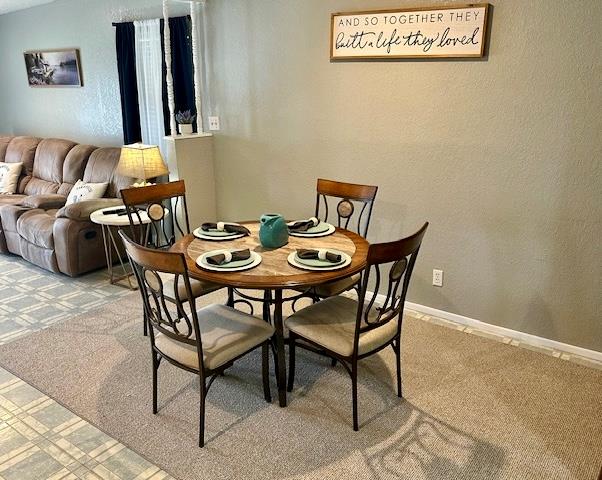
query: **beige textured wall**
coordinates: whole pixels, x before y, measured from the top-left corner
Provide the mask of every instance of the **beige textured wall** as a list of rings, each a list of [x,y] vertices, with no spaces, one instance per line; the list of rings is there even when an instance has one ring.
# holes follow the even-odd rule
[[[409,300],[492,323],[602,352],[600,237],[601,233],[601,52],[602,1],[494,0],[490,52],[487,61],[412,61],[330,64],[328,54],[330,12],[434,4],[418,0],[331,0],[215,0],[208,2],[210,110],[220,116],[222,129],[215,139],[219,214],[224,218],[255,218],[265,211],[281,211],[292,218],[312,212],[316,176],[380,185],[369,240],[386,241],[414,232],[427,218],[431,222],[411,287]],[[444,288],[431,287],[432,268],[445,270]]]

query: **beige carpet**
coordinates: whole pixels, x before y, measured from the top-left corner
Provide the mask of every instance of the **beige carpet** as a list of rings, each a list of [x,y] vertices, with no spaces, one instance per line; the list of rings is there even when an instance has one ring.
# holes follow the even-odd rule
[[[403,348],[405,400],[398,400],[393,391],[394,356],[389,350],[361,363],[359,392],[361,431],[352,432],[350,382],[342,367],[331,368],[326,360],[310,354],[299,355],[296,388],[286,409],[263,402],[257,354],[240,362],[214,384],[208,398],[206,448],[197,449],[198,389],[195,377],[166,364],[160,370],[160,413],[152,416],[149,341],[141,335],[139,299],[136,293],[90,314],[83,315],[0,347],[0,364],[180,479],[265,478],[311,479],[572,479],[595,480],[602,462],[602,372],[409,318],[405,321]],[[211,300],[223,300],[218,293]]]

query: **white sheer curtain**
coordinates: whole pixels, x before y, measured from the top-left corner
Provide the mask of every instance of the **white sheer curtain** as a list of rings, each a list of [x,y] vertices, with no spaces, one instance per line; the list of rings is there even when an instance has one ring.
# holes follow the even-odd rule
[[[136,71],[141,129],[143,144],[158,145],[164,153],[163,138],[165,134],[162,95],[162,57],[160,23],[159,19],[134,21],[135,32],[136,64]]]

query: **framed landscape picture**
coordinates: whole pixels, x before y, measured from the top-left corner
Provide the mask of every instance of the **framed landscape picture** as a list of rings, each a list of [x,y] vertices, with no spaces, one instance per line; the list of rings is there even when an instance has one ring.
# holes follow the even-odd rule
[[[63,49],[61,50],[31,51],[24,52],[24,57],[29,85],[32,87],[81,87],[82,83],[79,60],[79,51],[76,49]]]

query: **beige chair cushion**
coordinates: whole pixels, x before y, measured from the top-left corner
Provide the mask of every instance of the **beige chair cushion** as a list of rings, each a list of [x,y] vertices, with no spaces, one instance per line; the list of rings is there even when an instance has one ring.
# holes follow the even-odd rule
[[[350,289],[360,281],[360,274],[356,274],[349,277],[334,281],[328,282],[314,287],[309,291],[316,294],[321,298],[325,298],[338,295]],[[295,288],[298,291],[306,291],[307,287]]]
[[[203,308],[198,311],[199,327],[201,333],[204,367],[213,370],[225,364],[270,338],[274,332],[274,328],[268,323],[253,316],[223,305],[215,304]],[[160,352],[186,366],[198,370],[198,358],[196,346],[185,344],[158,332],[155,337],[155,345]]]
[[[209,282],[194,280],[196,279],[190,279],[190,284],[193,297],[196,298],[202,295],[207,294],[222,288],[222,286]],[[171,299],[175,299],[174,285],[175,275],[168,273],[158,272],[159,275],[163,283],[164,295]],[[181,301],[188,300],[184,279],[180,276],[178,279],[178,294]]]
[[[326,299],[303,309],[295,313],[286,320],[286,326],[296,334],[343,356],[351,356],[353,352],[353,346],[358,304],[355,300],[341,296],[334,296]],[[398,319],[396,318],[381,326],[361,334],[360,333],[358,348],[359,355],[369,352],[381,346],[394,337],[397,331]]]

